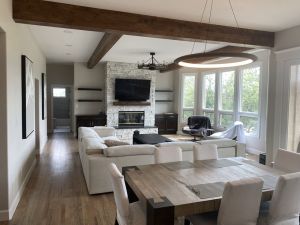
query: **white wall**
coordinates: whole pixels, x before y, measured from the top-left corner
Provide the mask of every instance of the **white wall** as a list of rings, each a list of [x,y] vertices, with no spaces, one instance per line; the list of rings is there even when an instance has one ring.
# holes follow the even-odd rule
[[[104,64],[100,64],[96,65],[93,69],[88,69],[85,63],[74,63],[74,106],[75,104],[74,111],[74,115],[97,114],[100,112],[104,112],[104,95],[105,81],[105,77]],[[102,99],[103,101],[102,103],[96,102],[97,103],[89,102],[86,103],[82,102],[77,102],[78,99]],[[80,91],[76,90],[80,87],[93,88],[100,88],[104,91],[99,92],[97,91]]]
[[[298,47],[300,46],[300,26],[298,26],[278,32],[275,35],[275,50],[277,51],[291,48]]]
[[[4,32],[0,28],[0,99],[1,105],[0,109],[0,220],[4,218],[1,217],[5,217],[5,211],[8,206],[8,182],[7,184],[8,178],[8,173],[7,150],[7,107],[6,83],[6,37]]]
[[[94,115],[100,112],[104,112],[105,108],[104,103],[105,75],[105,65],[101,63],[96,65],[93,69],[88,69],[85,63],[74,63],[74,118],[74,122],[73,127],[76,127],[76,115]],[[101,88],[102,90],[101,92],[95,91],[78,91],[77,89],[81,87],[90,88]],[[78,102],[77,99],[102,99],[104,102]],[[74,134],[77,132],[74,130]]]
[[[16,208],[31,170],[35,162],[35,156],[36,152],[35,147],[35,132],[25,140],[22,139],[22,121],[21,98],[21,55],[24,54],[34,62],[33,69],[34,77],[40,81],[41,79],[41,73],[45,73],[46,69],[46,61],[44,56],[36,44],[27,26],[25,25],[15,24],[12,18],[12,4],[11,0],[2,0],[0,7],[0,26],[6,34],[6,40],[7,56],[6,67],[7,71],[6,76],[7,100],[7,143],[8,178],[5,182],[9,192],[4,194],[8,195],[8,202],[3,204],[4,199],[0,198],[1,208],[0,217],[9,217],[11,218]],[[41,150],[44,147],[47,140],[47,121],[40,118],[40,142]],[[1,176],[1,182],[3,182],[3,178]],[[41,102],[40,104],[40,113],[41,111]]]
[[[47,80],[47,97],[48,95],[47,102],[47,108],[48,128],[48,133],[52,133],[53,131],[53,123],[52,112],[53,108],[52,103],[52,87],[54,86],[58,86],[62,85],[69,86],[73,88],[74,82],[74,65],[72,64],[47,64],[46,78]],[[73,94],[73,89],[72,92]],[[73,116],[73,111],[72,114]]]

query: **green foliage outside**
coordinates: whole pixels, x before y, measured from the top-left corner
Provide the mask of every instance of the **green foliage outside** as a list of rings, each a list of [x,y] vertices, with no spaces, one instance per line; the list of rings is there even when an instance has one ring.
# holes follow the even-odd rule
[[[243,112],[258,113],[259,107],[259,96],[260,74],[260,67],[256,67],[242,70],[241,83],[241,107],[240,111]],[[222,110],[233,112],[235,103],[234,101],[235,85],[235,71],[230,71],[221,73],[220,86],[220,101],[219,106],[221,111]],[[203,108],[215,110],[216,74],[209,74],[204,76]],[[194,108],[195,102],[195,76],[184,76],[184,93],[183,102],[184,108]],[[240,120],[244,123],[245,132],[253,134],[257,134],[258,122],[258,117],[240,116]],[[232,125],[234,121],[233,114],[221,113],[219,122],[222,127],[228,127]],[[185,120],[194,113],[192,110],[187,110],[183,112]],[[203,113],[210,118],[212,125],[214,122],[214,113],[210,112]]]
[[[209,109],[214,109],[215,99],[215,74],[209,74],[204,76],[204,90],[205,88],[204,95],[204,108]]]
[[[195,102],[195,76],[185,76],[184,79],[183,101],[183,107],[186,108],[194,108]]]

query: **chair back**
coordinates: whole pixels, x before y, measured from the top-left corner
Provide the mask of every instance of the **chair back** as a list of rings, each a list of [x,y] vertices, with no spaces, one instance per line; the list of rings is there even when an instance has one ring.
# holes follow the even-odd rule
[[[182,150],[180,147],[176,146],[169,146],[171,147],[164,146],[166,147],[158,147],[155,151],[155,155],[154,153],[155,159],[155,163],[166,163],[171,162],[182,161]]]
[[[278,149],[276,157],[274,163],[274,168],[287,172],[291,172],[292,173],[296,172],[300,172],[300,154],[298,153],[293,152],[281,149]]]
[[[126,188],[124,180],[124,177],[120,172],[117,167],[113,162],[109,166],[109,171],[111,175],[115,202],[116,203],[117,211],[117,218],[120,224],[121,223],[126,224],[129,219],[129,202]]]
[[[194,161],[199,160],[205,160],[218,159],[218,155],[217,146],[216,144],[198,144],[193,146],[193,151]]]
[[[293,173],[280,176],[271,200],[269,212],[268,219],[270,225],[285,224],[299,224],[300,202],[300,172],[296,172],[298,173]],[[285,221],[290,223],[284,223]],[[284,222],[280,224],[279,222]]]
[[[263,180],[259,178],[250,178],[226,183],[220,208],[218,216],[218,225],[256,225],[258,217],[262,194]]]
[[[211,129],[211,123],[209,117],[203,116],[190,116],[188,119],[188,123],[187,123],[190,129],[197,129],[202,128]]]

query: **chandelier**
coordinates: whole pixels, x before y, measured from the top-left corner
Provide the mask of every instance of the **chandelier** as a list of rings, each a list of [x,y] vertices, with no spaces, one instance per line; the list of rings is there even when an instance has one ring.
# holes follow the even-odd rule
[[[249,64],[257,60],[256,56],[252,54],[246,53],[227,52],[225,53],[220,52],[218,53],[212,53],[206,52],[207,46],[207,31],[206,36],[205,45],[203,53],[199,53],[193,54],[194,47],[195,45],[195,41],[192,48],[191,54],[182,56],[174,60],[174,63],[178,64],[179,66],[193,68],[203,68],[207,69],[218,68],[224,68],[240,66]],[[235,20],[236,26],[238,29],[240,28],[233,8],[230,0],[228,0],[233,16]],[[228,62],[218,63],[219,60],[210,60],[213,59],[223,59],[226,58],[230,58],[235,59],[233,63],[231,59]],[[209,25],[211,20],[213,5],[214,0],[211,0],[210,10],[209,15]],[[204,8],[202,12],[201,23],[202,23],[205,11],[207,6],[208,0],[206,1]]]
[[[162,64],[157,61],[154,56],[155,54],[154,52],[150,52],[151,57],[145,62],[144,62],[140,64],[138,64],[138,69],[156,70],[162,70],[167,68],[167,65],[166,64]]]

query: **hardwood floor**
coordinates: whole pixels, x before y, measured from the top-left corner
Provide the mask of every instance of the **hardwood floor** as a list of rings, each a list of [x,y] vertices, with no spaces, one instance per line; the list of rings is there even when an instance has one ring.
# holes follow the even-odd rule
[[[88,195],[79,157],[77,144],[77,140],[69,134],[57,133],[50,137],[46,147],[45,152],[39,159],[36,167],[27,185],[23,196],[19,204],[13,219],[9,222],[2,222],[1,225],[113,225],[115,218],[115,206],[112,194],[92,195]]]

